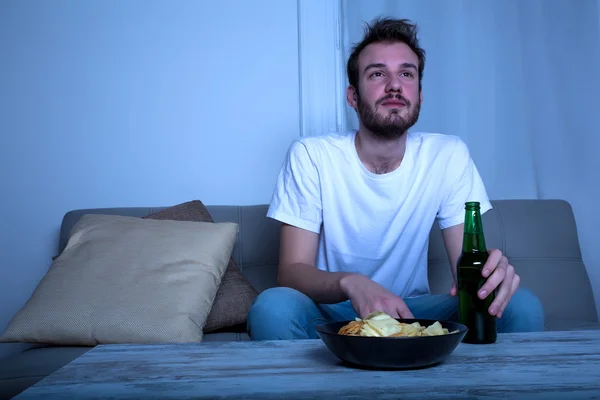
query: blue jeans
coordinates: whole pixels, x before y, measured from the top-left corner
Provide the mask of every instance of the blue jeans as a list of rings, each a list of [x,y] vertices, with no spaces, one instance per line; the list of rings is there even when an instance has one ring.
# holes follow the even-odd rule
[[[318,304],[302,293],[293,289],[285,287],[275,287],[262,292],[257,298],[249,311],[247,324],[248,332],[252,340],[261,340],[314,339],[318,338],[315,328],[318,324],[346,320],[352,320],[358,316],[349,301],[333,304]],[[498,332],[514,332],[543,331],[545,327],[544,311],[541,302],[531,291],[520,287],[509,302],[497,324]],[[458,303],[457,298],[445,293],[440,295],[429,295],[404,299],[415,318],[439,320],[458,320]]]

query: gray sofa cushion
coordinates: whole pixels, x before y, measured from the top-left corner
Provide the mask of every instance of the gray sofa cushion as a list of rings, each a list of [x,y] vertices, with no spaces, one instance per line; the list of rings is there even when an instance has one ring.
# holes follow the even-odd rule
[[[569,320],[579,327],[599,322],[591,286],[581,254],[573,211],[569,203],[562,200],[492,200],[493,209],[482,215],[488,248],[498,248],[507,256],[522,278],[521,285],[530,289],[541,299],[545,309],[548,329],[561,325],[553,320]],[[276,285],[279,248],[279,229],[280,223],[266,217],[267,205],[249,206],[206,206],[215,222],[230,221],[238,223],[240,228],[232,256],[242,272],[259,292]],[[450,290],[452,279],[440,229],[434,224],[431,230],[428,256],[430,288],[433,293],[444,293]],[[115,213],[142,217],[166,207],[154,208],[123,208],[80,210],[71,211],[64,216],[61,228],[59,251],[63,250],[72,225],[85,213]]]

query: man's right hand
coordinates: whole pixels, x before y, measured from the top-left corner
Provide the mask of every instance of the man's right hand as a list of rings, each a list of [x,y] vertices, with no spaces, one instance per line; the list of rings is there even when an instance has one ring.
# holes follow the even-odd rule
[[[393,294],[382,286],[363,275],[357,274],[352,274],[340,278],[340,287],[350,301],[359,318],[364,318],[374,311],[379,311],[384,312],[394,318],[405,318],[410,319],[414,318],[403,299]]]
[[[328,272],[320,270],[314,265],[318,247],[319,234],[283,223],[281,230],[281,244],[278,280],[279,285],[293,288],[305,294],[318,303],[330,304],[350,300],[356,313],[362,318],[375,311],[382,311],[395,318],[413,318],[412,314],[402,299],[364,275],[338,272]]]

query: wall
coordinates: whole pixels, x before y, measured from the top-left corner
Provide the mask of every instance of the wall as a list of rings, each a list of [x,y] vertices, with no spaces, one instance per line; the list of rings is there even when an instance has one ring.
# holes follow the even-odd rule
[[[164,206],[199,198],[207,204],[256,204],[269,202],[276,177],[290,142],[299,135],[299,105],[297,5],[295,0],[261,0],[177,1],[69,1],[35,2],[27,0],[5,0],[0,8],[0,188],[0,239],[2,259],[0,266],[0,331],[4,330],[12,316],[26,301],[49,266],[54,255],[62,216],[70,209],[124,206]],[[0,357],[15,347],[0,345]]]

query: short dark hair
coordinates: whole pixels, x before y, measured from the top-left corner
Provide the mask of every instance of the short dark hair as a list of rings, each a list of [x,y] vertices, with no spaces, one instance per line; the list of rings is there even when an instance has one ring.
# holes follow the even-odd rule
[[[418,68],[419,78],[419,88],[423,87],[421,85],[425,63],[425,50],[419,47],[419,42],[417,37],[418,29],[416,24],[407,19],[377,18],[370,23],[366,23],[364,27],[364,35],[362,41],[357,44],[352,48],[352,52],[347,63],[347,75],[349,83],[352,86],[358,91],[359,72],[358,61],[361,51],[370,44],[381,42],[401,42],[407,45],[417,55],[419,62]]]

